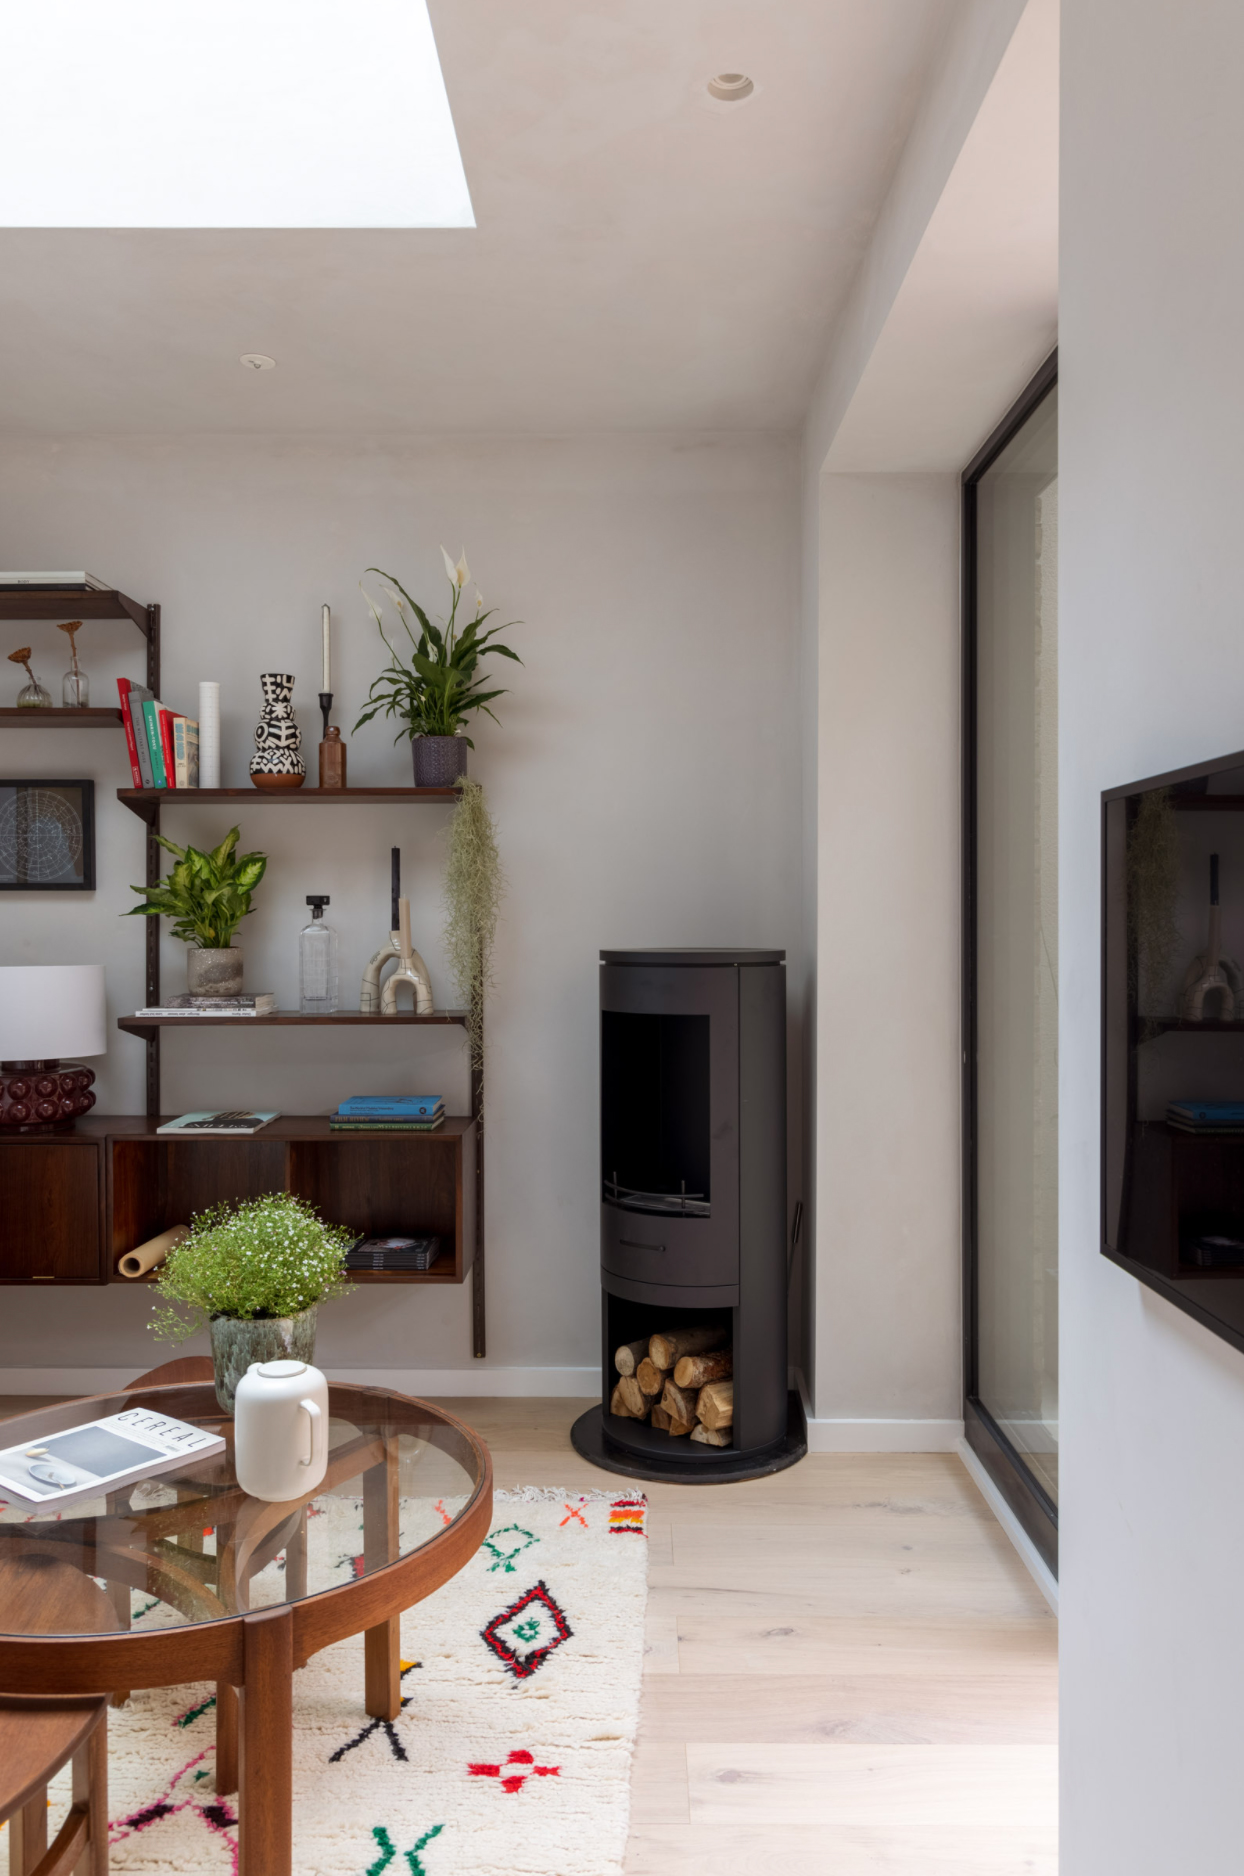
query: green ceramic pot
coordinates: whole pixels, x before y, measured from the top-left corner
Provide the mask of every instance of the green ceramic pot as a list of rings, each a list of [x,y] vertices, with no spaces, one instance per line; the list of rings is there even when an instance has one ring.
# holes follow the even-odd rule
[[[291,1359],[313,1364],[315,1351],[317,1306],[313,1305],[297,1315],[287,1318],[260,1318],[245,1320],[221,1316],[212,1318],[209,1325],[217,1398],[223,1411],[233,1413],[237,1385],[252,1363]]]

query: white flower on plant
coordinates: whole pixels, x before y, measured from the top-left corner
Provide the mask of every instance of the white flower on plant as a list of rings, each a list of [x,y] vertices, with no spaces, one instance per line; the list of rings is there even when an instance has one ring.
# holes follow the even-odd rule
[[[470,578],[469,568],[466,561],[464,548],[456,565],[442,545],[441,549],[448,579],[457,591],[461,591]]]

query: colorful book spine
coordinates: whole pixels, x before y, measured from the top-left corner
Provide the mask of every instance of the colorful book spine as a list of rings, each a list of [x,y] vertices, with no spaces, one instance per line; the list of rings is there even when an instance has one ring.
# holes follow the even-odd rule
[[[145,790],[154,787],[154,781],[143,707],[144,702],[152,695],[146,688],[131,683],[129,692],[130,712],[134,730],[136,747],[141,777],[141,785]]]
[[[174,714],[165,708],[161,707],[158,714],[161,754],[164,766],[167,787],[176,787],[176,766],[173,739],[173,728]]]
[[[137,743],[132,716],[130,699],[131,681],[126,678],[119,678],[117,684],[120,700],[120,706],[134,788],[139,789],[143,787],[142,771],[139,763]]]
[[[345,1118],[376,1114],[397,1118],[432,1118],[443,1109],[443,1097],[350,1097],[340,1103],[338,1112]]]
[[[159,726],[159,712],[162,707],[155,698],[144,698],[142,707],[153,776],[152,786],[161,789],[168,787],[164,769]]]
[[[175,772],[175,785],[179,788],[197,788],[199,767],[198,754],[198,723],[181,715],[175,715],[172,726]]]

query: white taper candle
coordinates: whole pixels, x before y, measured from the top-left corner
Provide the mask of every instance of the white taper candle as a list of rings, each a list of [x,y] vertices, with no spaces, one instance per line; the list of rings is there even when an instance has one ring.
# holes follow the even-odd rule
[[[329,604],[323,604],[322,609],[323,660],[323,675],[321,688],[324,693],[329,693],[331,689],[330,672],[330,622],[331,616]]]

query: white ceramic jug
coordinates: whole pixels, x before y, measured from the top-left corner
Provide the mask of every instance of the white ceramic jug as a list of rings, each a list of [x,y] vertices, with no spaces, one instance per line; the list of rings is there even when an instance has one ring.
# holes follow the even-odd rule
[[[282,1502],[297,1499],[316,1489],[326,1474],[328,1446],[328,1393],[325,1375],[314,1367],[293,1359],[251,1364],[237,1386],[235,1401],[235,1466],[238,1483],[249,1495],[265,1501]]]

